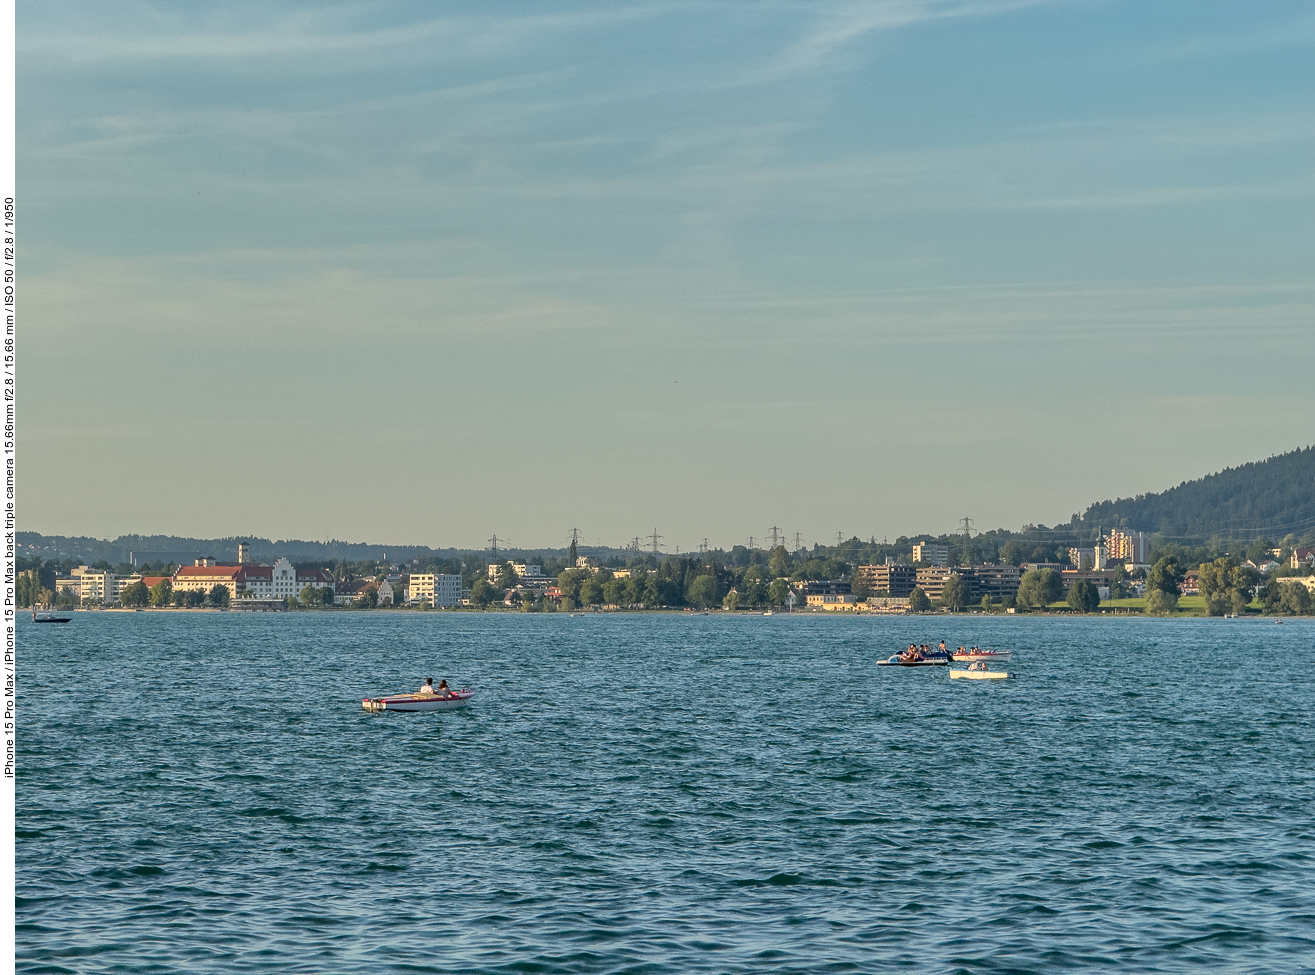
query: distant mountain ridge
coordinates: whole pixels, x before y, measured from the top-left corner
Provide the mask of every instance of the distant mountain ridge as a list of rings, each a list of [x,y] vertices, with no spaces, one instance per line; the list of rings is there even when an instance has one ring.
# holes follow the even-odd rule
[[[1164,535],[1174,542],[1203,543],[1214,537],[1248,541],[1265,535],[1278,544],[1286,535],[1315,536],[1315,447],[1309,447],[1211,474],[1161,492],[1096,503],[1069,524],[1045,530],[1048,538],[1090,544],[1098,529],[1125,528]],[[454,559],[474,550],[406,545],[387,545],[339,541],[276,540],[247,536],[207,539],[160,535],[123,535],[113,540],[50,535],[19,530],[16,540],[19,555],[28,558],[75,558],[91,563],[102,559],[114,564],[130,561],[189,563],[199,556],[234,559],[238,540],[247,540],[254,560],[269,562],[283,554],[297,561],[389,559],[398,562],[433,559]],[[509,549],[500,554],[521,558],[564,557],[566,548]],[[580,547],[580,553],[604,557],[633,555],[629,550],[599,545]]]
[[[1185,482],[1166,491],[1092,504],[1081,518],[1083,527],[1124,527],[1193,542],[1219,536],[1248,539],[1265,536],[1277,541],[1287,534],[1301,535],[1315,529],[1315,448],[1308,447]]]
[[[284,555],[295,561],[318,562],[341,559],[351,561],[388,559],[393,562],[425,561],[430,559],[451,560],[473,550],[396,544],[358,543],[335,540],[325,542],[293,539],[275,540],[254,536],[233,536],[207,539],[165,535],[122,535],[112,540],[83,536],[43,535],[37,532],[17,531],[16,536],[17,553],[26,558],[75,558],[90,563],[103,560],[116,564],[132,561],[142,562],[190,564],[197,558],[208,557],[230,562],[236,558],[238,541],[245,541],[249,547],[251,560],[268,562]],[[503,557],[565,556],[567,548],[507,549],[501,553]],[[580,553],[607,557],[626,554],[625,550],[599,546],[579,546]]]

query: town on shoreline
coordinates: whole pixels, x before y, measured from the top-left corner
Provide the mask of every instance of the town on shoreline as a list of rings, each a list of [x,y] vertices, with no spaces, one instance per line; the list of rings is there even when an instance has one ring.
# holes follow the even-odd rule
[[[998,546],[982,535],[956,547],[937,541],[849,542],[790,551],[781,543],[768,547],[735,546],[730,552],[581,554],[575,541],[558,557],[514,559],[496,551],[470,552],[450,559],[294,561],[286,555],[260,562],[251,557],[249,542],[237,541],[233,560],[200,555],[189,564],[151,562],[111,564],[19,558],[16,601],[23,608],[130,610],[357,611],[645,612],[649,611],[800,612],[866,614],[949,613],[1108,613],[1158,616],[1309,615],[1315,590],[1315,546],[1291,536],[1276,544],[1264,540],[1187,549],[1142,533],[1116,529],[1099,535],[1091,546],[1026,546],[1013,538]]]

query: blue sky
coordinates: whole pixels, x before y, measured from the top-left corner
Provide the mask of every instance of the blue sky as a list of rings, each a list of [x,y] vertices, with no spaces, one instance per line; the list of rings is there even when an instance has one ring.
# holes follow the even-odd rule
[[[477,546],[495,532],[523,546],[558,545],[578,526],[590,541],[619,544],[657,528],[671,545],[734,544],[777,525],[808,540],[949,530],[966,514],[984,528],[1063,520],[1093,501],[1150,490],[1315,441],[1315,7],[1308,3],[923,0],[860,3],[244,4],[19,2],[22,528],[53,533],[241,534]]]

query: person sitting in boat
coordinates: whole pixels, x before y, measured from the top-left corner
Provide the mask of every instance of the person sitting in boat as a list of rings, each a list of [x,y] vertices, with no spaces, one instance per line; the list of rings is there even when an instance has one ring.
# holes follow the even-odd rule
[[[418,693],[424,695],[432,695],[436,693],[436,691],[433,685],[432,677],[425,679],[424,685],[419,689]]]
[[[945,653],[947,648],[944,640],[942,640],[939,645],[939,652],[943,654]]]
[[[433,692],[442,697],[451,697],[453,692],[445,679],[441,679],[437,689]]]
[[[988,669],[986,664],[983,660],[969,664],[968,670],[973,671],[985,671]]]

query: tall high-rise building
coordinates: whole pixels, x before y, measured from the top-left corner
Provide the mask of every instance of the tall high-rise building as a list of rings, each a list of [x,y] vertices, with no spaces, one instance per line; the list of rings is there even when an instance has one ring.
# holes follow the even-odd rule
[[[913,561],[924,563],[928,565],[945,567],[948,563],[949,550],[947,545],[928,542],[915,543],[913,550]]]
[[[1133,532],[1122,529],[1112,529],[1108,537],[1108,557],[1113,560],[1124,560],[1131,563],[1145,563],[1149,561],[1150,538],[1143,532]]]

